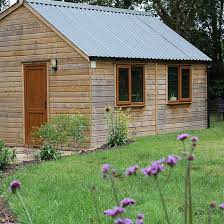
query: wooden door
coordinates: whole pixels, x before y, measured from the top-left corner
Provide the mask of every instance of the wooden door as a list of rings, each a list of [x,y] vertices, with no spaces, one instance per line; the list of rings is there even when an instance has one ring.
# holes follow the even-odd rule
[[[24,101],[25,105],[25,143],[28,145],[36,144],[32,134],[34,130],[35,129],[39,127],[47,121],[47,73],[46,64],[33,64],[31,65],[25,65],[24,68],[24,92],[25,97]]]

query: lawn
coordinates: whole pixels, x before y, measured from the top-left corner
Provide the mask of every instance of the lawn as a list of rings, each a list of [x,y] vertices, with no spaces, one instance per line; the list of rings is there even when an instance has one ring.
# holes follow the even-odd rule
[[[102,223],[112,223],[110,219],[103,216],[103,211],[116,205],[115,204],[109,182],[103,179],[100,171],[102,164],[109,163],[121,171],[127,167],[134,164],[138,164],[142,167],[146,166],[152,161],[170,154],[176,154],[180,152],[181,147],[181,143],[176,140],[177,133],[140,138],[133,144],[115,149],[102,152],[98,152],[82,155],[76,155],[61,159],[55,162],[45,162],[39,165],[33,165],[16,172],[13,176],[8,177],[3,184],[3,191],[6,198],[8,199],[11,209],[16,212],[19,223],[26,223],[25,215],[16,196],[8,193],[7,189],[10,181],[14,179],[19,179],[22,183],[21,193],[28,207],[35,224],[63,224],[85,224],[98,223],[95,221],[95,210],[93,204],[93,196],[91,192],[92,186],[97,185],[97,190],[96,195],[101,213]],[[196,151],[196,159],[193,165],[193,190],[194,224],[207,223],[207,205],[212,200],[217,200],[219,203],[224,202],[224,173],[222,169],[224,162],[224,122],[221,122],[209,129],[198,131],[190,131],[191,134],[199,136],[200,141]],[[161,224],[165,223],[162,207],[154,181],[151,177],[135,176],[133,177],[117,179],[116,184],[119,191],[119,198],[131,197],[136,200],[137,204],[127,210],[127,216],[134,218],[137,212],[141,212],[145,214],[145,224]],[[173,169],[169,181],[167,183],[167,177],[161,177],[160,182],[162,185],[172,222],[172,224],[178,224],[183,223],[182,219],[183,213],[183,205],[182,201],[183,195],[183,161],[177,167]],[[218,210],[215,215],[214,224],[223,223]],[[165,171],[164,176],[168,175]]]

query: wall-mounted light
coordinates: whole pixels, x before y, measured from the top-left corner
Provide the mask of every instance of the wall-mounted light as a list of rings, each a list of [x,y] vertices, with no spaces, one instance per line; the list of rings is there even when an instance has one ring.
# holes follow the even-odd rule
[[[91,61],[90,63],[90,67],[94,69],[96,68],[96,61]]]
[[[58,65],[57,59],[51,59],[50,63],[51,65],[51,70],[53,71],[57,71],[58,70],[57,63]]]

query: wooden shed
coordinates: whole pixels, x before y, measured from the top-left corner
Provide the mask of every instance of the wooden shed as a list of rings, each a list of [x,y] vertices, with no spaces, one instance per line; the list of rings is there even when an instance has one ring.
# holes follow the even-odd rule
[[[33,127],[39,126],[47,121],[57,114],[78,113],[85,114],[91,119],[91,126],[88,147],[94,147],[104,144],[106,137],[106,127],[104,115],[106,106],[117,107],[130,107],[133,118],[130,127],[130,131],[143,136],[188,129],[196,129],[207,128],[207,65],[211,58],[209,58],[164,24],[157,18],[145,12],[61,2],[55,1],[29,0],[18,2],[0,14],[0,138],[4,139],[8,145],[26,145],[30,143],[30,134]]]

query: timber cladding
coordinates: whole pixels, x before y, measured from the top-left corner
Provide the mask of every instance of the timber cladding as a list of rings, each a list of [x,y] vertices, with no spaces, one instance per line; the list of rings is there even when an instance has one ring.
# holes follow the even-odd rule
[[[89,117],[91,108],[90,105],[90,89],[89,66],[89,62],[32,13],[23,6],[22,6],[0,21],[0,111],[0,138],[2,138],[10,145],[24,145],[25,141],[25,125],[24,119],[25,115],[24,106],[24,74],[23,70],[25,65],[31,63],[46,63],[47,67],[47,111],[48,119],[57,114],[75,113],[79,112],[85,114]],[[55,74],[50,71],[49,59],[58,59],[58,70]],[[85,146],[88,147],[89,143]]]
[[[194,64],[191,65],[192,79],[192,103],[186,104],[169,105],[167,93],[168,89],[168,76],[167,72],[168,68],[168,64],[162,63],[146,62],[144,63],[145,73],[145,106],[141,107],[135,107],[131,108],[132,120],[130,127],[130,135],[134,134],[138,136],[154,135],[154,134],[177,131],[187,129],[197,129],[206,128],[207,124],[207,66]],[[102,145],[106,139],[106,131],[105,106],[116,107],[116,66],[120,62],[106,61],[97,61],[96,69],[91,69],[92,89],[92,144],[96,146]],[[131,64],[139,64],[139,62],[132,61],[134,62]]]

